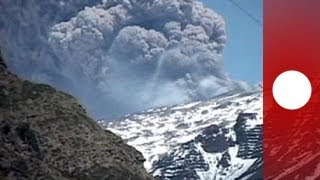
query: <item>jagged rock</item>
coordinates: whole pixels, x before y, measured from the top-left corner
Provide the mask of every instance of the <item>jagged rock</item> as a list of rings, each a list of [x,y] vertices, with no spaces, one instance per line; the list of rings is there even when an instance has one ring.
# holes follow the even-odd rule
[[[256,121],[257,115],[256,113],[240,113],[236,121],[237,121],[235,125],[232,129],[227,129],[218,125],[211,125],[207,127],[197,136],[192,140],[183,144],[178,148],[160,158],[157,162],[153,164],[153,173],[158,175],[158,179],[184,179],[203,180],[210,179],[233,180],[241,180],[245,179],[252,180],[258,180],[262,179],[262,129],[262,125],[258,124],[254,124],[253,127],[249,126],[248,120],[252,120]],[[252,160],[252,163],[248,169],[241,170],[241,169],[247,160]],[[237,141],[231,138],[233,130],[237,137]],[[239,148],[235,154],[236,144]]]
[[[220,161],[219,161],[217,165],[218,167],[227,168],[231,165],[230,163],[231,159],[230,154],[228,152],[224,152]]]
[[[212,125],[208,127],[200,134],[200,135],[195,138],[197,141],[201,142],[202,146],[203,149],[207,152],[211,152],[215,153],[219,152],[223,152],[228,149],[229,145],[228,137],[225,136],[226,133],[223,132],[223,129],[216,125]]]
[[[121,119],[115,120],[103,120],[97,121],[107,129],[120,135],[131,145],[142,151],[146,159],[145,166],[149,172],[159,179],[175,179],[210,180],[214,179],[225,180],[257,180],[262,179],[262,113],[261,105],[262,103],[262,92],[258,91],[257,92],[245,93],[222,96],[211,100],[195,102],[179,105],[154,108],[135,114],[131,114]]]
[[[21,180],[26,179],[79,179],[142,180],[146,180],[153,179],[143,168],[144,159],[140,152],[129,146],[124,143],[121,138],[110,132],[103,129],[87,116],[85,111],[74,98],[49,86],[22,80],[8,71],[4,61],[0,57],[0,179],[17,179]]]

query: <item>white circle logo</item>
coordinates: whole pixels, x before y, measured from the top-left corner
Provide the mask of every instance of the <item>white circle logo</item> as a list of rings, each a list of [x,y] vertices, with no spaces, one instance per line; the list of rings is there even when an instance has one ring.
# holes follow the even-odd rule
[[[282,107],[289,110],[295,110],[300,108],[304,106],[309,100],[311,96],[312,90],[311,84],[308,78],[302,73],[298,71],[289,70],[291,71],[286,71],[279,75],[274,82],[272,92],[273,92],[273,96],[277,103]]]

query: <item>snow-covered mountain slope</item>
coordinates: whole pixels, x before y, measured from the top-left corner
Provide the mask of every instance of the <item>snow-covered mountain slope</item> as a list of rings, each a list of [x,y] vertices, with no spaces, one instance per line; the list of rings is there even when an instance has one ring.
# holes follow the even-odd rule
[[[208,101],[197,102],[169,107],[154,108],[137,114],[129,115],[122,119],[115,121],[99,120],[101,125],[119,135],[131,145],[140,151],[147,160],[144,165],[148,170],[161,179],[229,179],[261,179],[262,151],[262,92],[252,92],[219,97]]]

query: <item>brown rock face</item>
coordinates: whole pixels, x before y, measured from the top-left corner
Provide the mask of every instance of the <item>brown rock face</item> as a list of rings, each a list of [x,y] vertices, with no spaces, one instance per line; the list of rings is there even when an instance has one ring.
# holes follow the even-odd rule
[[[0,57],[0,179],[90,179],[131,180],[148,180],[153,178],[143,169],[143,163],[144,159],[140,153],[133,148],[125,144],[122,139],[110,132],[102,129],[92,119],[87,116],[85,110],[77,102],[74,98],[47,85],[37,84],[27,81],[22,80],[13,74],[7,71],[4,61]]]

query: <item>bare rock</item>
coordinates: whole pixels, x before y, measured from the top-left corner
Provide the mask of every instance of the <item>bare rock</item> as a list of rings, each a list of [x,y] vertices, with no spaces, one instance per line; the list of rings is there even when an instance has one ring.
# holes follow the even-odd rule
[[[4,61],[0,57],[0,82],[7,82],[1,83],[0,90],[0,179],[57,179],[61,180],[66,179],[79,179],[142,180],[154,179],[143,169],[143,163],[144,159],[140,152],[124,143],[121,138],[112,133],[101,128],[95,121],[88,117],[84,109],[73,97],[65,93],[58,91],[47,85],[34,83],[20,79],[8,71]]]

